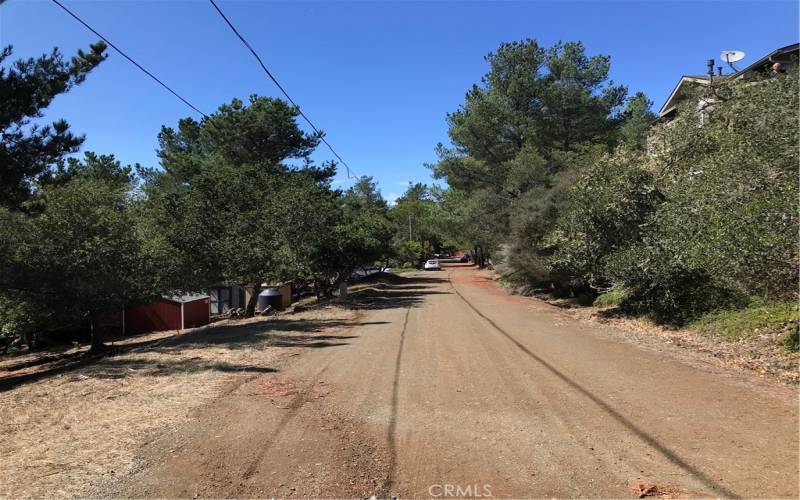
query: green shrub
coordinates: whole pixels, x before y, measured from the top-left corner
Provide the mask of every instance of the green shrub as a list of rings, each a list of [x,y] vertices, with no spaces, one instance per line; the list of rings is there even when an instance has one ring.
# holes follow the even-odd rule
[[[560,222],[553,265],[583,277],[596,286],[606,280],[620,285],[629,292],[620,305],[632,312],[651,315],[659,322],[681,325],[718,310],[737,310],[746,307],[752,295],[767,297],[772,303],[797,299],[798,155],[798,79],[794,74],[755,84],[747,83],[724,84],[717,90],[725,95],[699,128],[696,109],[687,106],[669,126],[653,129],[651,155],[639,159],[619,153],[594,163],[571,190],[572,199]]]
[[[791,352],[798,352],[800,349],[800,322],[794,321],[789,327],[782,337],[781,339],[781,343],[785,349]]]
[[[544,258],[530,251],[515,247],[508,252],[500,269],[507,270],[503,274],[504,278],[510,282],[518,285],[529,284],[541,287],[546,287],[552,283],[551,279],[552,275]]]
[[[721,336],[734,341],[743,339],[771,331],[786,331],[781,343],[788,348],[797,350],[797,325],[800,320],[800,315],[797,304],[792,302],[764,303],[758,300],[753,300],[747,307],[740,309],[715,311],[704,315],[692,323],[692,326],[700,332],[705,334]]]
[[[403,241],[396,250],[398,260],[404,263],[402,267],[416,267],[413,263],[419,261],[422,251],[422,246],[417,241]]]
[[[619,148],[614,154],[598,157],[586,170],[569,191],[569,200],[558,221],[557,228],[550,238],[557,250],[550,261],[554,273],[565,273],[593,286],[603,287],[611,284],[605,269],[607,256],[639,242],[662,197],[656,188],[652,174],[642,168],[644,156],[640,153]]]
[[[614,305],[620,305],[628,296],[628,294],[624,289],[614,288],[601,294],[595,298],[593,305],[597,307],[602,307]]]
[[[634,313],[651,315],[656,322],[681,326],[709,312],[722,308],[736,309],[747,304],[747,296],[727,283],[719,281],[704,270],[691,265],[679,252],[659,246],[638,245],[630,249],[611,256],[608,265],[609,272],[613,279],[629,292],[621,304],[624,309]]]

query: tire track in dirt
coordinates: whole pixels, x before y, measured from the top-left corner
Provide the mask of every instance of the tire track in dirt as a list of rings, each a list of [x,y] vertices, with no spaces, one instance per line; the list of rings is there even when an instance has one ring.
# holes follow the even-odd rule
[[[322,367],[315,375],[311,382],[304,387],[289,403],[287,413],[283,416],[274,429],[265,440],[261,446],[259,451],[247,467],[241,477],[245,481],[251,478],[256,471],[274,442],[276,438],[288,423],[294,418],[305,403],[311,401],[309,395],[317,380],[330,366],[333,361],[332,359]],[[241,486],[236,493],[244,491]]]
[[[717,483],[666,446],[637,426],[603,400],[589,391],[566,375],[554,366],[531,351],[510,334],[482,312],[466,298],[450,280],[451,287],[467,306],[518,349],[535,361],[572,388],[587,398],[619,423],[632,432],[649,446],[657,451],[668,460],[694,477],[705,486],[718,494],[727,498],[738,498],[740,497]]]
[[[274,429],[265,440],[258,453],[246,468],[241,477],[245,481],[251,478],[256,471],[276,439],[280,433],[286,426],[297,414],[304,405],[313,399],[309,396],[319,377],[324,374],[335,360],[331,359],[320,370],[315,372],[311,382],[301,389],[295,397],[288,404],[287,411],[278,423]],[[256,376],[245,381],[226,393],[227,396],[246,383],[260,377]],[[357,324],[363,320],[364,314],[358,311],[353,319]],[[243,491],[244,484],[238,488],[237,494]]]
[[[394,478],[397,459],[396,431],[397,425],[397,417],[399,402],[399,380],[402,357],[409,317],[411,309],[409,306],[406,311],[400,336],[400,342],[395,362],[394,378],[392,388],[391,411],[387,433],[387,440],[389,451],[389,460],[385,490],[381,496],[390,496],[392,488],[394,487]]]

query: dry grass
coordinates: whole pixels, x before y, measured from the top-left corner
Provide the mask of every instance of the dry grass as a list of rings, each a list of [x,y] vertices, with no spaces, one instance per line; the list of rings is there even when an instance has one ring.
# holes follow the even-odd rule
[[[603,331],[622,340],[659,350],[667,348],[686,361],[692,363],[696,361],[709,364],[753,372],[759,376],[772,378],[788,384],[800,384],[800,353],[787,351],[782,342],[782,331],[761,329],[736,337],[714,334],[691,327],[675,328],[659,325],[645,317],[628,316],[621,313],[616,305],[590,306],[580,304],[574,299],[559,299],[543,293],[529,293],[535,297],[559,308],[567,315],[580,320],[611,327]],[[488,274],[492,279],[502,285],[496,274]],[[530,291],[507,288],[512,293]]]
[[[289,316],[224,322],[182,333],[162,332],[115,342],[118,352],[84,364],[60,365],[57,361],[19,368],[24,363],[34,362],[44,355],[28,355],[0,361],[0,383],[5,383],[0,400],[0,497],[89,497],[97,486],[117,476],[126,474],[136,466],[136,452],[140,447],[180,424],[201,406],[255,376],[272,371],[288,358],[308,347],[323,347],[343,341],[341,331],[353,325],[358,314],[332,305]],[[76,348],[61,354],[72,361],[83,359],[85,348]],[[20,381],[17,377],[36,375],[47,374],[35,381]]]
[[[710,336],[689,328],[678,329],[658,325],[646,318],[625,316],[617,313],[615,305],[606,307],[571,307],[563,310],[566,314],[582,320],[613,327],[609,332],[628,341],[647,346],[658,348],[669,346],[701,356],[705,361],[715,364],[754,372],[759,375],[777,379],[787,384],[797,384],[800,380],[798,369],[800,354],[787,352],[780,344],[780,333],[767,332],[736,340],[731,340],[718,336]]]

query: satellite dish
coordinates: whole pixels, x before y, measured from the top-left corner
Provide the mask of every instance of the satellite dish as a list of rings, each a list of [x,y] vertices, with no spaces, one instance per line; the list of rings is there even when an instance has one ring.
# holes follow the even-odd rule
[[[733,65],[733,63],[742,59],[745,57],[745,53],[741,51],[729,50],[725,50],[727,51],[722,51],[720,56],[722,60],[726,62],[730,67],[734,71],[739,71]]]
[[[745,57],[745,53],[741,51],[731,50],[722,51],[721,56],[720,56],[722,60],[729,64],[739,61]]]

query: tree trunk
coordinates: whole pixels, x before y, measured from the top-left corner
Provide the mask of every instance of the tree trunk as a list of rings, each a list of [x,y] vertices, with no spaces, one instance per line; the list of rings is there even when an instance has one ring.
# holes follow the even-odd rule
[[[479,267],[481,266],[481,262],[480,247],[476,246],[473,249],[473,261],[476,266]]]
[[[261,290],[260,286],[253,286],[253,291],[250,298],[249,298],[245,313],[245,317],[250,318],[254,316],[258,300],[259,294]]]
[[[25,332],[23,335],[23,343],[28,346],[28,350],[32,351],[37,348],[37,336],[35,332]]]
[[[89,317],[89,321],[91,337],[91,345],[90,352],[95,352],[104,350],[107,348],[103,342],[103,333],[101,329],[96,329],[95,327],[93,315],[90,312]]]

